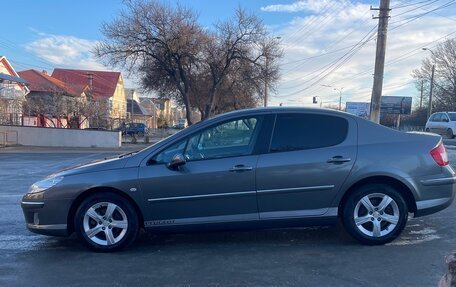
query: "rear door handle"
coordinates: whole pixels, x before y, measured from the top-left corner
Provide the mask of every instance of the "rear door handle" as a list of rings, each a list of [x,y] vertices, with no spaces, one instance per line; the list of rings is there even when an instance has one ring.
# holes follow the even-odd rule
[[[231,172],[242,172],[249,171],[253,170],[253,167],[242,165],[236,165],[229,170]]]
[[[345,158],[341,156],[335,156],[330,159],[326,161],[328,162],[326,163],[340,164],[348,162],[352,161],[351,160],[350,158]]]

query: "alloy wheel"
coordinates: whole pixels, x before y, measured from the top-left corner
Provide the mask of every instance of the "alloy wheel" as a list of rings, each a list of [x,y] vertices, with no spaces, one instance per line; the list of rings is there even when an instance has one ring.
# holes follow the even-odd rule
[[[400,216],[400,213],[398,205],[392,197],[382,193],[372,193],[361,198],[357,203],[354,210],[354,219],[356,227],[364,234],[371,237],[381,237],[390,234],[398,224]]]
[[[93,242],[100,245],[107,246],[115,244],[124,238],[128,228],[128,219],[123,209],[117,205],[111,202],[99,202],[88,208],[84,215],[83,222],[83,228],[86,235]]]

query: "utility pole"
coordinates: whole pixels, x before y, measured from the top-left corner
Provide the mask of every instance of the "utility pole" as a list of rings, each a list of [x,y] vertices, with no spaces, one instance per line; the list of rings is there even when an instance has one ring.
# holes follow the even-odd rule
[[[433,95],[434,83],[435,65],[434,63],[432,67],[431,78],[430,89],[429,100],[428,115],[428,119],[432,113],[432,101]]]
[[[420,95],[421,93],[420,98],[420,111],[422,108],[423,92],[423,88],[424,82],[422,79],[421,84],[421,90]]]
[[[431,53],[433,57],[434,64],[432,66],[431,78],[430,87],[429,101],[428,112],[428,119],[432,113],[432,102],[434,86],[434,81],[435,67],[435,63],[437,58],[436,55],[431,49],[425,47],[421,50],[432,52]]]
[[[375,61],[374,80],[371,98],[371,105],[370,120],[374,122],[379,123],[380,119],[380,110],[382,91],[384,70],[387,35],[387,30],[389,17],[390,7],[390,0],[380,0],[380,8],[371,8],[371,10],[379,10],[379,16],[373,19],[379,19],[377,38],[376,56]]]
[[[266,73],[265,76],[264,97],[264,107],[267,107],[268,103],[268,70],[268,55],[266,55],[265,60],[265,69]]]

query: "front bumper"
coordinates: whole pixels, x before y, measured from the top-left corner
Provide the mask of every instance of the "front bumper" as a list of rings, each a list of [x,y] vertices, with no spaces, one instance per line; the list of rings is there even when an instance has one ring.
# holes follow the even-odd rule
[[[27,229],[35,233],[54,236],[68,236],[67,220],[69,211],[71,204],[71,200],[46,200],[48,201],[38,200],[30,201],[26,194],[22,200],[21,205],[23,211]]]
[[[432,179],[420,180],[421,185],[424,190],[422,193],[431,194],[435,195],[433,198],[429,198],[422,200],[416,201],[417,210],[415,213],[415,217],[423,216],[435,213],[444,209],[451,205],[455,197],[456,191],[456,176],[451,177]]]

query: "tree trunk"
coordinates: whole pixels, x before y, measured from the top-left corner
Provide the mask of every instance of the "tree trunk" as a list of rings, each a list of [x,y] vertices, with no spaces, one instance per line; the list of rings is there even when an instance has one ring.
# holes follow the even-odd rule
[[[209,118],[210,117],[212,112],[214,108],[215,99],[217,94],[217,89],[218,83],[215,87],[211,88],[209,100],[209,102],[206,106],[204,116],[204,120]]]

